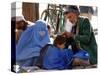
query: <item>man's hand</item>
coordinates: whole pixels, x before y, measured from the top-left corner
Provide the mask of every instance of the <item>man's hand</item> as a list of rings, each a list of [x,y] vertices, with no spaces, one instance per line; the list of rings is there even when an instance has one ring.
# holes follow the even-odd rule
[[[73,37],[74,37],[74,34],[70,32],[66,32],[62,33],[63,36],[68,38]]]

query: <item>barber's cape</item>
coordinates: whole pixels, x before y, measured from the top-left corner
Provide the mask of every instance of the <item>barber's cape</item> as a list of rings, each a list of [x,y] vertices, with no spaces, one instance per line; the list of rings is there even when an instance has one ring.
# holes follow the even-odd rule
[[[21,61],[19,60],[24,60],[37,56],[39,56],[41,48],[45,46],[49,41],[50,43],[49,34],[47,28],[47,26],[45,22],[40,20],[36,21],[35,25],[32,26],[26,29],[22,34],[19,40],[17,45],[16,46],[16,60]]]
[[[47,51],[45,55],[43,63],[43,67],[46,69],[54,69],[59,70],[66,69],[70,68],[70,65],[72,61],[73,52],[71,50],[67,49],[62,49],[62,50],[54,46],[50,46]]]

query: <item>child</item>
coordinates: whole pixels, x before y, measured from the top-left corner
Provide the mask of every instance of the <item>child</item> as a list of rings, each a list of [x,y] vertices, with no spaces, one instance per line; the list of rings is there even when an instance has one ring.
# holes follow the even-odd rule
[[[71,50],[65,49],[64,50],[66,39],[66,38],[60,35],[58,36],[57,37],[54,41],[54,45],[50,46],[47,51],[44,57],[43,64],[43,68],[49,70],[56,69],[57,70],[68,69],[70,64],[72,60],[72,56],[73,54]]]

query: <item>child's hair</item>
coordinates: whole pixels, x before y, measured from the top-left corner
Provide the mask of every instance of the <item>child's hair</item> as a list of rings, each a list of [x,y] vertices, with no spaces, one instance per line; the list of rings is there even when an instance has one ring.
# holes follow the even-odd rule
[[[66,38],[61,35],[58,35],[54,41],[54,45],[60,44],[60,45],[66,42]]]

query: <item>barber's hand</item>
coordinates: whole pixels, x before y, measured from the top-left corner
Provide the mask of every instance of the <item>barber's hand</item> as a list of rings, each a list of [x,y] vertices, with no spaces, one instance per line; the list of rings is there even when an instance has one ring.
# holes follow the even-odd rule
[[[73,37],[75,35],[73,33],[69,32],[66,32],[62,33],[62,35],[68,38]]]
[[[68,38],[73,37],[73,33],[69,32],[66,33],[66,34]]]

